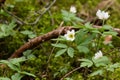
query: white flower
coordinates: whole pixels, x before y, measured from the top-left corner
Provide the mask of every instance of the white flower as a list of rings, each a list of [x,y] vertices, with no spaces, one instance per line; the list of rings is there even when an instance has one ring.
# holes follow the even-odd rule
[[[96,53],[95,54],[94,59],[97,59],[103,56],[103,54],[100,50]]]
[[[73,41],[75,38],[75,31],[73,30],[71,31],[67,31],[67,34],[64,35],[66,39],[66,40]]]
[[[104,20],[109,18],[111,16],[108,14],[109,13],[104,11],[98,10],[96,14],[96,16],[100,19]]]
[[[77,11],[75,6],[71,6],[70,8],[70,12],[74,13],[78,12]]]

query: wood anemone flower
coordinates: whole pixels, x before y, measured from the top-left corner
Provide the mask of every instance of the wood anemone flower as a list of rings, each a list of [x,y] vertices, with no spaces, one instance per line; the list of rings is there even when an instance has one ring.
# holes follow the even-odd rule
[[[108,19],[110,16],[111,15],[107,14],[109,13],[104,11],[98,10],[96,14],[96,15],[99,19],[104,20]]]
[[[94,59],[98,59],[103,56],[103,54],[100,50],[96,53],[95,54]]]
[[[68,31],[66,32],[68,33],[63,36],[67,39],[65,40],[73,41],[75,38],[75,31],[73,30],[72,31]]]

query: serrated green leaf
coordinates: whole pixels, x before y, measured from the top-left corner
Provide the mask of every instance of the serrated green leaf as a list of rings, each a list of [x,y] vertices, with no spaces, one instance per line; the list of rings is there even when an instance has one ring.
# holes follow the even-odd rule
[[[57,57],[63,54],[68,50],[66,49],[62,49],[60,50],[56,53],[55,57]]]
[[[14,64],[26,61],[25,57],[21,57],[19,58],[14,58],[9,60],[10,63]]]
[[[15,80],[22,80],[20,79],[24,76],[19,73],[16,73],[10,77],[12,78],[10,79]]]
[[[35,38],[37,36],[35,34],[31,34],[27,36],[30,38]]]
[[[96,70],[98,71],[94,71],[94,72],[89,75],[91,76],[102,75],[103,74],[103,70]]]
[[[114,31],[109,31],[107,32],[102,33],[105,35],[111,35],[116,36],[118,33]]]
[[[15,66],[19,64],[14,65],[10,63],[8,65],[9,68],[15,71],[20,71],[20,64],[19,66]]]
[[[82,30],[81,30],[77,32],[75,36],[75,43],[79,45],[81,43],[85,41],[83,40],[87,37],[84,36],[88,33],[86,31]]]
[[[13,21],[8,25],[10,30],[11,30],[16,27],[15,21]]]
[[[64,10],[61,10],[63,18],[63,20],[67,22],[73,20],[71,18],[75,16],[75,14],[73,14]]]
[[[24,74],[29,76],[36,77],[35,75],[24,71],[20,72],[20,74]]]
[[[25,58],[29,59],[36,58],[32,53],[31,55],[32,50],[28,50],[24,52],[23,51],[23,56],[24,54]]]
[[[6,60],[0,60],[0,64],[8,64],[10,63]]]
[[[65,44],[59,43],[57,44],[52,44],[52,46],[60,48],[67,48],[67,45]]]
[[[2,25],[1,27],[1,31],[5,32],[7,27],[7,25]]]
[[[13,28],[16,26],[14,22],[13,24],[13,20],[9,25],[3,24],[1,25],[0,30],[0,38],[2,38],[6,37],[10,35],[14,35],[15,32],[14,32]]]
[[[30,55],[32,51],[33,50],[27,50],[23,52],[23,55],[26,56]]]
[[[88,36],[88,37],[84,40],[85,41],[79,44],[85,46],[88,45],[90,42],[91,44],[91,42],[95,36],[97,34],[92,34]]]
[[[96,29],[92,30],[93,33],[97,33],[100,34],[101,32]]]
[[[80,45],[78,46],[77,47],[78,51],[81,52],[88,53],[89,51],[89,49],[85,46]]]
[[[109,59],[105,56],[101,57],[97,59],[92,58],[93,61],[96,67],[105,66],[111,63]]]
[[[0,77],[0,80],[11,80],[9,78],[5,77]]]
[[[72,59],[74,55],[74,49],[71,47],[69,47],[67,51],[69,57],[70,56]]]
[[[79,59],[79,61],[82,61],[80,65],[80,67],[90,67],[94,64],[93,63],[91,60],[87,59]]]
[[[112,64],[107,67],[107,70],[113,72],[115,72],[113,71],[117,68],[120,68],[120,63],[114,63],[116,64]]]
[[[83,22],[84,20],[80,18],[76,17],[73,19],[80,22]]]
[[[93,29],[92,24],[89,23],[91,22],[87,22],[86,24],[85,22],[85,28],[89,29]]]
[[[111,30],[112,28],[112,26],[108,25],[103,25],[102,29],[107,30]]]
[[[19,32],[25,35],[33,34],[33,32],[28,30],[26,30],[24,31]]]

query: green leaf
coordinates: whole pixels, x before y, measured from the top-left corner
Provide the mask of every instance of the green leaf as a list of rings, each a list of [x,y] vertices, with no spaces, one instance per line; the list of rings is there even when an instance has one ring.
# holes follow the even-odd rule
[[[9,68],[13,70],[17,71],[21,70],[16,66],[12,64],[12,63],[6,60],[0,60],[0,64],[6,64]]]
[[[6,60],[0,60],[0,64],[8,64],[10,63]]]
[[[114,31],[109,31],[107,32],[102,33],[105,35],[111,35],[116,36],[118,33]]]
[[[79,30],[76,34],[75,39],[75,43],[79,45],[81,43],[85,41],[83,40],[87,37],[84,36],[88,33],[87,32],[83,30]]]
[[[9,68],[15,71],[20,71],[20,64],[19,66],[15,66],[19,64],[14,65],[10,63],[8,65]]]
[[[96,67],[105,66],[111,63],[109,59],[105,56],[101,57],[97,59],[92,58],[93,61]]]
[[[77,47],[78,51],[81,52],[88,53],[89,51],[89,49],[85,46],[80,45],[78,46]]]
[[[35,75],[24,71],[23,71],[19,73],[24,74],[29,76],[36,77]]]
[[[77,16],[73,13],[63,10],[61,10],[63,19],[64,21],[69,22],[75,21],[78,22],[83,22],[84,20],[78,17],[75,17]]]
[[[15,80],[22,80],[20,79],[24,76],[19,73],[16,73],[10,77],[12,78],[10,79]]]
[[[67,51],[68,54],[72,59],[74,55],[74,49],[71,47],[69,47]]]
[[[108,25],[103,25],[102,29],[107,30],[111,30],[112,28],[112,26]]]
[[[25,35],[33,34],[33,32],[28,30],[26,30],[24,31],[19,32]]]
[[[65,78],[65,80],[74,80],[71,78]]]
[[[67,51],[67,49],[63,49],[59,50],[56,54],[55,57],[57,57],[61,55]]]
[[[4,32],[6,31],[6,27],[8,26],[3,24],[1,27],[1,31]]]
[[[36,37],[36,33],[35,35],[32,31],[27,30],[19,32],[21,33],[28,36],[29,38],[33,38]]]
[[[23,54],[25,57],[25,58],[29,59],[36,58],[36,56],[31,53],[33,51],[31,50],[25,50],[27,51],[23,52]]]
[[[10,63],[15,64],[26,61],[25,57],[21,57],[19,58],[14,58],[9,60]]]
[[[96,70],[98,71],[94,71],[94,72],[89,75],[91,76],[102,75],[103,74],[103,70]]]
[[[0,80],[11,80],[9,78],[5,77],[0,77]]]
[[[13,21],[8,25],[4,24],[0,25],[0,38],[2,38],[6,37],[10,35],[12,35],[16,32],[12,29],[16,26],[15,23]]]
[[[65,44],[57,43],[59,44],[52,44],[52,46],[60,48],[65,48],[69,47]]]
[[[84,20],[80,18],[76,17],[74,17],[74,20],[81,22],[85,21]]]
[[[90,67],[94,64],[93,63],[91,60],[87,59],[79,59],[79,61],[82,61],[80,67]]]
[[[30,38],[35,38],[36,36],[36,34],[31,34],[27,36]]]
[[[97,34],[92,34],[88,36],[88,37],[84,40],[85,41],[79,44],[85,46],[88,45],[90,42],[91,44],[91,42],[95,36]]]
[[[30,55],[32,51],[33,50],[27,50],[23,52],[23,55],[26,56]]]
[[[112,64],[107,67],[106,67],[108,71],[115,72],[113,71],[117,68],[120,68],[120,63],[114,63],[116,64]]]
[[[16,27],[15,21],[13,21],[8,25],[10,30],[11,30]]]
[[[92,32],[97,34],[101,34],[101,32],[96,29],[95,29],[93,30],[92,31]]]
[[[64,21],[68,22],[72,21],[72,20],[75,16],[75,14],[68,12],[64,10],[61,10],[63,18]]]
[[[89,23],[91,22],[87,22],[86,24],[85,22],[85,28],[89,29],[93,29],[92,24]]]

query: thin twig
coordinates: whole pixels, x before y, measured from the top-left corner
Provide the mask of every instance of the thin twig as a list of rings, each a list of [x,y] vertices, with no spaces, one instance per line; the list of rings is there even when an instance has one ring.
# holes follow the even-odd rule
[[[54,23],[54,19],[53,19],[51,11],[49,10],[48,12],[50,16],[51,20],[51,24],[53,27]]]
[[[16,19],[17,23],[22,25],[25,24],[29,25],[33,25],[37,24],[41,17],[53,6],[56,1],[57,0],[53,0],[53,2],[39,15],[41,16],[38,16],[34,22],[30,23],[26,22],[22,20],[18,17],[5,9],[4,6],[2,6],[3,10],[11,16]]]
[[[64,80],[64,78],[68,76],[74,72],[80,69],[82,67],[78,67],[74,69],[63,76],[60,80]]]
[[[7,10],[6,10],[4,6],[2,4],[2,9],[8,14],[14,18],[18,24],[22,25],[26,23],[18,17]]]
[[[55,0],[45,9],[47,10],[43,11],[44,12],[40,14],[42,15],[38,16],[38,18],[32,23],[25,23],[28,24],[33,25],[37,23],[44,14],[51,8],[56,1],[57,0]]]

